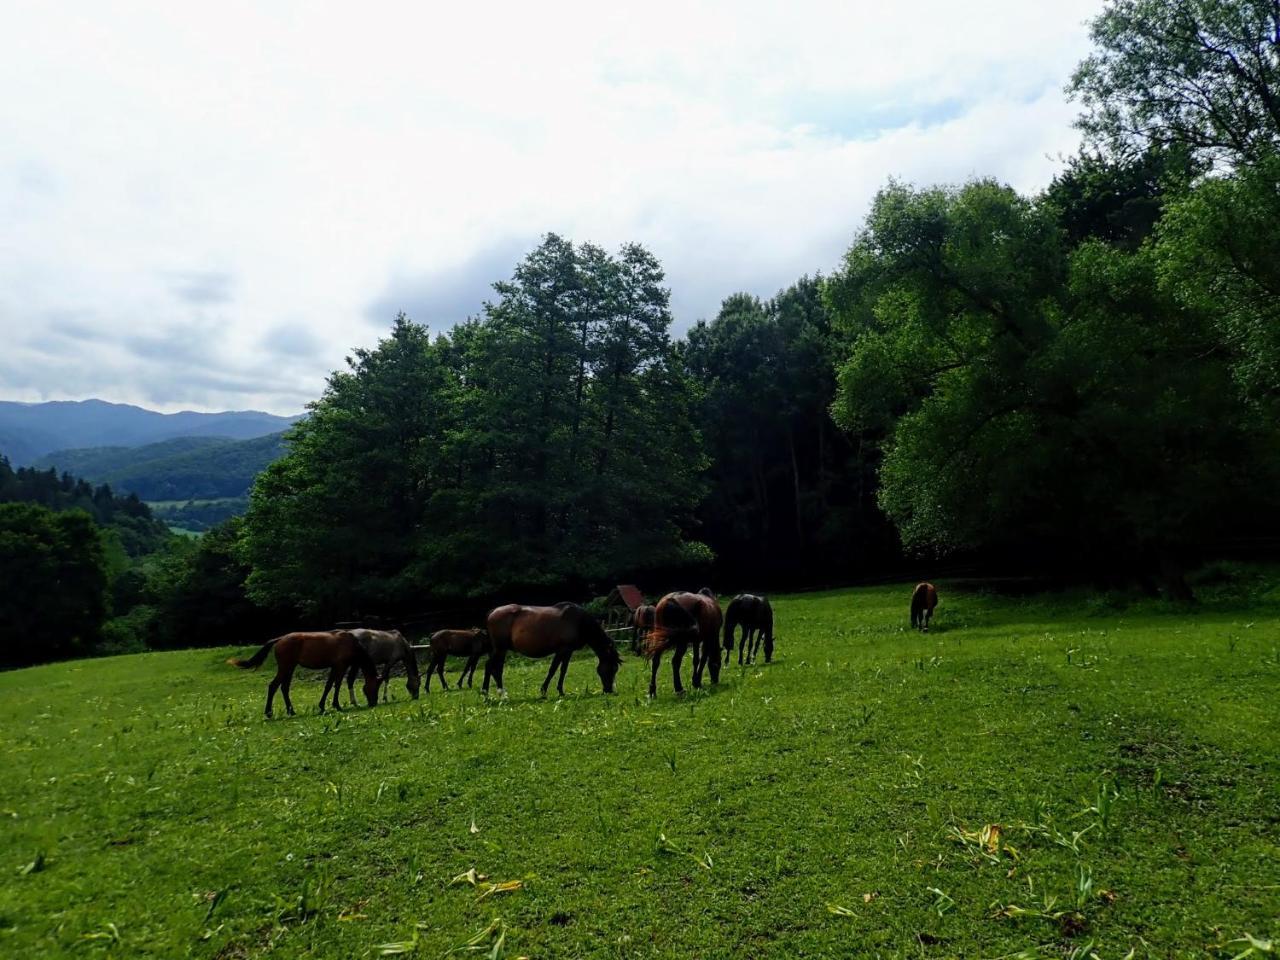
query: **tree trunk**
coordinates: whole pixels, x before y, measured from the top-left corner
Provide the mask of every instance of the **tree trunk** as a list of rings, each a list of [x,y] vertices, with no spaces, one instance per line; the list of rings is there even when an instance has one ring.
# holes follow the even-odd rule
[[[788,425],[787,437],[792,470],[795,519],[795,528],[797,544],[797,548],[801,547],[804,541],[803,530],[801,491],[800,475],[793,427]]]

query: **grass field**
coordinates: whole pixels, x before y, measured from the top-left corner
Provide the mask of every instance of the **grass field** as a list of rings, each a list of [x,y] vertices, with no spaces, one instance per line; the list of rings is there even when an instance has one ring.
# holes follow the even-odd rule
[[[906,631],[908,588],[899,586],[777,598],[779,653],[773,665],[727,670],[718,688],[674,699],[665,663],[657,701],[647,701],[644,665],[627,656],[615,697],[601,695],[589,652],[574,658],[564,700],[536,698],[546,663],[509,660],[507,700],[484,702],[477,690],[430,694],[412,703],[398,681],[391,705],[316,716],[320,685],[294,683],[296,719],[261,719],[268,668],[251,674],[224,665],[230,649],[150,654],[56,665],[0,675],[0,956],[243,957],[484,956],[515,958],[770,957],[1235,957],[1280,933],[1280,599],[1211,602],[1189,614],[1150,604],[1118,609],[1083,595],[1013,599],[943,589],[935,629],[926,637]]]

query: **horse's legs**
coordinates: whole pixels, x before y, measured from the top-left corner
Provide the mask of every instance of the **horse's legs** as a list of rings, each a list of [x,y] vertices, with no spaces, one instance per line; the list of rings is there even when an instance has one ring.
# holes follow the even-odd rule
[[[652,660],[651,680],[649,691],[649,697],[656,697],[656,678],[659,668],[662,655],[662,650],[653,653]]]
[[[284,700],[288,716],[293,716],[295,712],[290,697],[290,689],[292,677],[292,670],[285,672],[281,680],[281,685],[280,689]]]
[[[346,676],[346,682],[349,693],[350,702],[353,706],[357,703],[354,693],[354,679],[358,671],[358,667],[354,662],[347,671]]]
[[[673,669],[673,685],[675,693],[679,695],[684,693],[684,689],[682,685],[680,674],[681,665],[688,645],[687,641],[682,641],[677,643],[673,655],[672,665]]]
[[[282,671],[278,670],[276,675],[269,683],[265,711],[265,717],[270,719],[273,715],[273,702],[276,691],[281,684],[281,675]]]
[[[694,688],[701,688],[703,672],[708,666],[708,661],[714,652],[708,650],[700,635],[691,643],[693,656],[692,683]],[[714,651],[718,667],[718,651]]]
[[[342,667],[335,667],[333,670],[334,676],[333,699],[333,708],[337,711],[341,711],[340,698],[339,700],[340,688],[340,682],[342,674]]]
[[[447,658],[447,654],[441,653],[432,664],[432,668],[437,674],[443,689],[449,689],[445,673],[445,667]]]
[[[382,702],[389,702],[389,683],[393,664],[389,662],[384,666],[382,675],[380,678],[380,689],[382,693]]]
[[[563,697],[565,695],[564,686],[564,682],[570,660],[572,655],[572,651],[566,651],[563,655],[561,661],[560,673],[557,686],[559,694]]]
[[[333,682],[332,669],[328,677],[327,677],[325,686],[321,696],[318,708],[318,712],[323,714],[330,687]]]
[[[744,665],[744,656],[746,659],[746,664],[750,662],[749,652],[750,638],[750,626],[745,624],[742,627],[742,640],[738,647],[739,652],[738,659],[739,666]]]
[[[548,673],[541,688],[541,695],[545,697],[552,678],[560,664],[561,659],[564,654],[558,650],[553,656]]]
[[[485,670],[485,677],[483,690],[487,695],[491,679],[495,681],[499,691],[503,691],[503,681],[502,676],[505,651],[495,650],[486,661]]]
[[[468,688],[473,687],[474,672],[482,654],[478,653],[470,654],[458,681],[458,685],[460,688],[465,677]]]

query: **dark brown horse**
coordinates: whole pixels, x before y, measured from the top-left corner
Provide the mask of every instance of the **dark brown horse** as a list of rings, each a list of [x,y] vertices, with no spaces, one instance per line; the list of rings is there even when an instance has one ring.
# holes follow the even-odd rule
[[[633,638],[633,650],[639,650],[643,641],[647,639],[649,632],[653,629],[655,622],[656,606],[649,604],[642,604],[637,607],[632,616]]]
[[[725,611],[724,639],[725,661],[727,666],[733,648],[737,629],[742,627],[742,641],[739,647],[738,665],[745,663],[750,664],[758,653],[762,640],[766,664],[771,661],[774,647],[773,634],[773,612],[767,597],[741,593],[731,601]]]
[[[703,669],[707,667],[712,683],[718,683],[720,666],[719,643],[722,614],[718,601],[708,588],[698,593],[676,592],[664,596],[656,606],[654,628],[645,647],[646,655],[653,659],[649,695],[656,696],[656,679],[662,654],[666,649],[673,649],[673,686],[677,694],[684,693],[680,673],[681,664],[687,648],[693,647],[694,659],[692,683],[695,688],[701,687]]]
[[[912,628],[918,628],[923,632],[928,632],[928,626],[938,602],[937,590],[932,583],[922,582],[915,587],[912,595],[910,607]]]
[[[570,658],[575,650],[588,645],[598,657],[597,671],[606,693],[612,693],[621,658],[614,644],[597,621],[581,607],[571,603],[562,603],[549,607],[539,607],[511,604],[496,608],[488,615],[486,626],[492,645],[492,654],[486,662],[483,689],[487,694],[491,678],[495,681],[499,690],[503,690],[503,668],[508,652],[513,651],[530,658],[554,657],[540,692],[545,696],[553,675],[559,667],[558,692],[564,696],[564,681]]]
[[[428,668],[426,685],[429,692],[432,673],[437,674],[444,689],[449,688],[444,672],[447,656],[467,656],[468,660],[456,683],[460,689],[465,679],[471,685],[475,668],[481,656],[492,652],[492,645],[486,632],[481,628],[466,629],[443,629],[432,634],[429,641],[430,662]]]
[[[361,628],[355,628],[350,630],[377,666],[382,666],[380,681],[383,701],[387,698],[391,670],[396,663],[402,663],[405,668],[407,689],[413,699],[418,699],[421,682],[417,660],[413,648],[398,630],[389,631]],[[354,663],[347,669],[346,680],[351,703],[356,704],[353,688],[354,678],[359,668],[359,664]]]
[[[259,667],[274,649],[277,666],[276,676],[269,683],[265,712],[267,718],[273,717],[273,701],[277,689],[281,689],[288,715],[294,714],[289,692],[293,673],[298,666],[314,669],[328,669],[329,674],[319,705],[319,712],[323,714],[329,690],[333,688],[333,708],[340,711],[339,695],[343,673],[353,664],[364,672],[364,695],[371,707],[377,704],[378,681],[375,665],[369,655],[350,631],[339,630],[322,632],[294,632],[269,640],[249,659],[231,658],[226,662],[241,668],[248,669]]]

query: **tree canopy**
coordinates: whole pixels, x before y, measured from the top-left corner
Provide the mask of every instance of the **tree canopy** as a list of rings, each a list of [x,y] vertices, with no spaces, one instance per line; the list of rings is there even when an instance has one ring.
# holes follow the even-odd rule
[[[1092,23],[1091,35],[1097,49],[1078,66],[1068,90],[1085,106],[1078,125],[1096,142],[1120,152],[1152,146],[1185,145],[1213,160],[1231,164],[1254,162],[1280,148],[1280,5],[1273,0],[1113,0]]]

